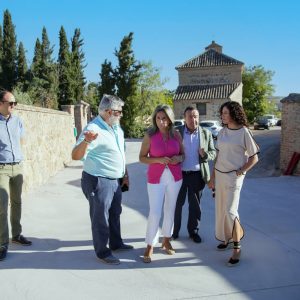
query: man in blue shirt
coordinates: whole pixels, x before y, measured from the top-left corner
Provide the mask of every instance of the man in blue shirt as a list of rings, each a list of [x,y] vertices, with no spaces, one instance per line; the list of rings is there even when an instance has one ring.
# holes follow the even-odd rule
[[[112,255],[112,251],[117,250],[127,250],[134,248],[130,245],[124,244],[121,237],[120,224],[120,215],[122,210],[121,203],[122,196],[121,187],[119,183],[119,178],[123,178],[122,184],[129,186],[128,177],[125,164],[125,144],[124,135],[119,123],[122,115],[122,108],[124,103],[119,97],[108,95],[104,95],[99,105],[99,115],[87,125],[81,134],[72,152],[72,158],[75,160],[83,160],[83,169],[81,185],[84,193],[89,202],[90,208],[90,216],[92,227],[93,244],[97,257],[102,261],[109,264],[120,264],[119,259]],[[109,242],[109,248],[106,246]]]
[[[22,167],[21,162],[24,159],[21,151],[21,140],[24,135],[24,131],[22,121],[16,116],[12,114],[14,108],[17,103],[12,93],[3,90],[0,94],[0,261],[5,259],[7,252],[9,241],[8,218],[8,203],[10,197],[10,205],[11,209],[10,214],[12,237],[12,242],[27,246],[33,244],[21,234],[22,228],[20,221],[21,219],[21,197],[23,181]]]

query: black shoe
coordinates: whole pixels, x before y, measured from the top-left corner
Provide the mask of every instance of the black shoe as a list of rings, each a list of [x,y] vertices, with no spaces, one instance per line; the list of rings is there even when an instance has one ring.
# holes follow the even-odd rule
[[[232,249],[233,247],[233,243],[229,243],[225,244],[224,243],[220,243],[217,247],[217,250],[222,251],[229,249]]]
[[[115,248],[111,248],[112,251],[123,251],[135,249],[134,248],[132,245],[127,244],[123,244],[119,247]]]
[[[227,266],[232,267],[232,266],[236,266],[240,263],[240,259],[234,259],[231,257],[228,262],[227,265]]]
[[[174,240],[178,239],[179,235],[178,234],[174,234],[174,232],[171,237],[172,240]]]
[[[12,238],[12,240],[13,243],[19,244],[24,246],[28,246],[32,245],[32,242],[30,241],[22,235],[19,235]]]
[[[103,258],[99,258],[99,260],[107,264],[114,265],[118,265],[120,264],[120,260],[112,255],[108,255],[110,256]]]
[[[227,264],[230,267],[238,265],[240,262],[241,250],[241,246],[240,242],[233,242],[234,255],[234,259],[232,256],[229,260]]]
[[[3,247],[1,247],[0,250],[0,261],[4,260],[6,258],[7,252],[7,248]]]
[[[201,243],[202,241],[201,237],[196,233],[192,233],[194,234],[190,234],[190,238],[196,243]]]

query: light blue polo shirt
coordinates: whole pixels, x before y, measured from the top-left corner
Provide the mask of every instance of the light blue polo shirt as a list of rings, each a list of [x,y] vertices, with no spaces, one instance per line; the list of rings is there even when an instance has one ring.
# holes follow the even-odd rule
[[[93,131],[99,134],[97,138],[89,144],[86,154],[82,159],[84,163],[83,170],[89,174],[95,176],[99,176],[113,179],[122,178],[125,173],[125,143],[123,131],[119,125],[111,127],[103,120],[101,116],[98,116],[86,126],[77,141],[76,145],[80,144],[83,140],[85,131]]]
[[[0,163],[8,163],[19,162],[23,160],[23,155],[21,149],[21,140],[24,136],[24,128],[21,120],[18,116],[11,114],[7,120],[3,115],[0,114]]]

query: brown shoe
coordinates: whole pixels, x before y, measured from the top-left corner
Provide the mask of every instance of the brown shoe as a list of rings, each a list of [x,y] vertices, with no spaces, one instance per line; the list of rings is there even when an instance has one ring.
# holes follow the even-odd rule
[[[164,249],[167,254],[170,255],[174,255],[175,253],[175,251],[172,246],[170,242],[170,238],[164,237],[163,240],[162,245],[162,249]]]
[[[146,247],[143,257],[143,262],[146,263],[151,263],[152,259],[151,261],[151,257],[153,253],[153,246],[149,245],[147,245],[147,249]]]

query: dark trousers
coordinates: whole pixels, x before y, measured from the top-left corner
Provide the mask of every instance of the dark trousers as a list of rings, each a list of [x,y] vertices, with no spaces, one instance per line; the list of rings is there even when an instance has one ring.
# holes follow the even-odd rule
[[[111,249],[115,249],[121,246],[123,242],[121,237],[120,222],[120,215],[122,211],[121,203],[122,197],[121,189],[117,179],[111,179],[93,176],[83,171],[82,175],[81,184],[82,190],[89,202],[92,234],[94,247],[96,254],[99,258],[104,258],[111,255]],[[106,246],[109,242],[109,248]]]
[[[186,197],[187,192],[188,194],[189,212],[188,219],[187,228],[190,235],[198,232],[198,228],[201,218],[201,214],[200,201],[205,184],[204,180],[202,178],[200,171],[193,172],[183,172],[183,180],[181,188],[178,195],[175,212],[174,220],[174,224],[173,235],[178,235],[181,227],[182,210]]]

